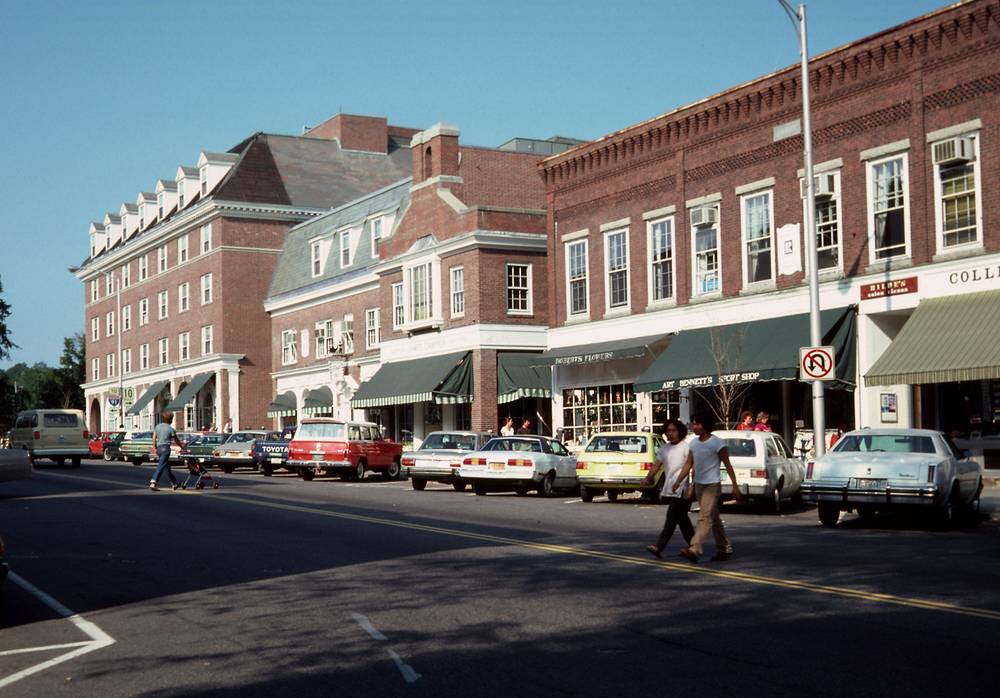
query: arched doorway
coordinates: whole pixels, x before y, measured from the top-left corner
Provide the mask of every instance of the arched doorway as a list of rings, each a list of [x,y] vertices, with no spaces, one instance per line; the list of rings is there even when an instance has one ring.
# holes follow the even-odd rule
[[[152,422],[150,426],[152,429],[160,420],[160,416],[165,410],[166,405],[172,401],[172,396],[169,382],[167,382],[159,393],[154,399],[152,403]]]
[[[215,376],[211,377],[202,388],[196,396],[195,402],[194,425],[196,429],[203,431],[211,430],[218,432],[220,428],[217,422],[215,411],[216,396]]]
[[[101,400],[95,397],[91,402],[89,420],[89,428],[91,433],[97,433],[102,431]]]

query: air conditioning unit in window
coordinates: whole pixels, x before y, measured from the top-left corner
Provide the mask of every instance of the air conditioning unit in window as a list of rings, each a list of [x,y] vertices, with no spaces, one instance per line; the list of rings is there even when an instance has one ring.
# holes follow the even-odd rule
[[[933,161],[935,165],[948,165],[969,162],[975,160],[974,142],[973,138],[967,136],[952,138],[933,144]]]
[[[836,180],[834,174],[821,174],[814,176],[814,187],[813,189],[814,197],[820,199],[830,198],[836,195]],[[806,178],[800,178],[801,198],[805,199],[807,195],[806,186]]]
[[[692,227],[702,227],[715,224],[717,221],[717,208],[714,206],[703,206],[692,208],[690,212],[690,218]]]
[[[342,338],[332,337],[326,338],[326,344],[327,356],[331,358],[340,358],[346,356],[345,346]]]

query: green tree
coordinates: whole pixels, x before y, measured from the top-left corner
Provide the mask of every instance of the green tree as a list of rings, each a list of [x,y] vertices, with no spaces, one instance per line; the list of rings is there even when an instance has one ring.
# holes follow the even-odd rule
[[[29,366],[23,362],[14,365],[6,371],[8,379],[17,387],[14,397],[14,403],[17,410],[40,408],[61,408],[63,404],[63,390],[61,378],[56,370],[42,362]]]
[[[10,338],[9,329],[7,323],[7,319],[11,313],[11,306],[2,298],[3,289],[2,280],[0,280],[0,360],[4,360],[10,358],[10,350],[17,347]]]
[[[85,339],[83,333],[75,333],[74,335],[64,338],[64,347],[60,360],[60,366],[57,372],[62,389],[63,396],[62,407],[66,408],[83,409],[85,400],[82,385],[86,381],[85,370]]]

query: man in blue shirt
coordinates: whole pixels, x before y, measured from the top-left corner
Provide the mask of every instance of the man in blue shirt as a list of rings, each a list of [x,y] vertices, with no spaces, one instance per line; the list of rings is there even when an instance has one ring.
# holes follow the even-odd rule
[[[166,471],[172,484],[172,488],[176,490],[179,485],[170,468],[169,461],[171,441],[176,443],[179,448],[183,446],[171,424],[173,419],[173,412],[164,412],[161,416],[161,422],[154,427],[153,434],[153,447],[156,452],[158,460],[158,466],[149,484],[149,488],[155,492],[159,489],[157,484],[164,471]]]

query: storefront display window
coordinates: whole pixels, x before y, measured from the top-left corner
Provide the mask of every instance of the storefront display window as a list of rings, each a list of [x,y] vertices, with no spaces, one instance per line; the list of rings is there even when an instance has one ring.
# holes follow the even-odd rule
[[[575,388],[563,390],[564,430],[572,438],[581,443],[594,433],[616,430],[637,430],[637,409],[635,395],[632,384],[611,384],[605,385]]]
[[[680,415],[680,392],[677,390],[655,392],[651,394],[652,408],[652,430],[658,433],[662,432],[664,422],[668,419],[678,419]]]

